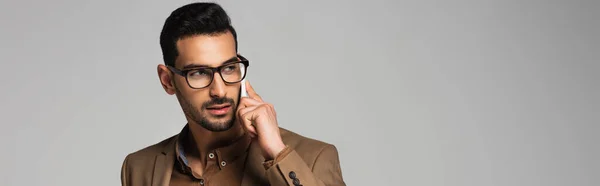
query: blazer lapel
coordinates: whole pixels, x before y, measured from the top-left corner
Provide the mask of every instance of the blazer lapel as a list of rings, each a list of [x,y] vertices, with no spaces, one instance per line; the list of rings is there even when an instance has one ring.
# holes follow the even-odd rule
[[[266,172],[262,164],[265,160],[260,151],[258,144],[253,142],[250,146],[247,158],[245,164],[244,169],[244,173],[241,186],[267,185],[269,185],[268,181],[265,174]]]
[[[174,162],[174,154],[175,142],[178,136],[175,136],[165,147],[162,152],[156,155],[154,166],[154,170],[152,178],[152,186],[169,186],[170,178],[172,173]]]

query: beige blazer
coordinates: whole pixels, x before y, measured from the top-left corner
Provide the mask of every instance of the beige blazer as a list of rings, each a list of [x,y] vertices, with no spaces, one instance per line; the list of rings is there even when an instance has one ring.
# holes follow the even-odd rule
[[[266,170],[263,165],[264,159],[261,154],[260,147],[255,143],[251,144],[242,182],[241,186],[267,185],[280,186],[286,185],[323,186],[327,185],[334,186],[345,186],[342,176],[337,149],[334,145],[305,137],[280,127],[280,132],[284,143],[293,150],[279,162]],[[175,139],[177,139],[177,134],[158,143],[127,155],[123,162],[121,172],[121,180],[122,186],[167,186],[169,183],[174,164],[176,159],[175,152]]]

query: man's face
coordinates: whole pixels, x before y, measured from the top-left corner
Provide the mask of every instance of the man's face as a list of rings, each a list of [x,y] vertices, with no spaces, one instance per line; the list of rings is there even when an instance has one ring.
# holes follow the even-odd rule
[[[186,81],[185,77],[174,74],[173,79],[174,86],[177,97],[186,117],[210,131],[224,131],[232,127],[235,113],[239,99],[240,88],[239,83],[230,84],[224,82],[219,73],[214,73],[213,82],[205,88],[197,89],[191,88]],[[222,34],[214,35],[198,35],[179,40],[176,44],[179,54],[174,65],[178,69],[185,70],[199,66],[217,67],[223,65],[224,62],[236,57],[235,41],[231,33],[227,32]]]

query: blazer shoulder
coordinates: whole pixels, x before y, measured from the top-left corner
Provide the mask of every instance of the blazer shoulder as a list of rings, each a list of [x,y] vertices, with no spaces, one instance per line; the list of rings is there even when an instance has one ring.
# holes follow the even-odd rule
[[[169,149],[169,147],[174,145],[175,140],[178,135],[175,135],[156,143],[148,146],[133,152],[129,153],[126,157],[127,161],[132,164],[136,164],[136,162],[144,162],[150,160],[150,161],[154,161],[155,156],[161,153],[166,154],[166,153]]]
[[[152,180],[152,176],[154,168],[155,161],[157,156],[161,154],[166,154],[170,148],[174,144],[174,140],[177,135],[175,135],[152,145],[143,148],[134,152],[130,153],[124,158],[123,163],[121,169],[121,184],[125,186],[149,185],[148,180]]]
[[[333,150],[337,153],[336,147],[332,144],[316,139],[308,137],[302,135],[280,127],[280,132],[283,142],[289,147],[295,150],[305,161],[308,165],[312,167],[312,164],[322,152],[326,150],[326,149]]]

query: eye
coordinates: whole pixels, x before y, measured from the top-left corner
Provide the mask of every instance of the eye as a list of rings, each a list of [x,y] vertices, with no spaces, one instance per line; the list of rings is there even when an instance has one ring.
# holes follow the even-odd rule
[[[188,76],[191,77],[195,78],[198,77],[198,78],[203,77],[210,76],[210,70],[206,69],[193,69],[195,70],[191,70],[188,72]]]
[[[238,68],[238,64],[233,64],[225,66],[222,70],[222,72],[228,73],[235,72]]]

